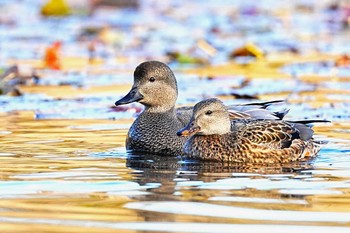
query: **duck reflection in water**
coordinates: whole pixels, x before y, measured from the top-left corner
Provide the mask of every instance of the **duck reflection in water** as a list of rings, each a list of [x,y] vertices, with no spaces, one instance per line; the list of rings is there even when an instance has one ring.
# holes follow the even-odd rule
[[[175,184],[174,179],[199,180],[211,182],[216,180],[219,178],[228,178],[232,177],[232,173],[245,173],[268,174],[283,174],[298,173],[302,171],[313,169],[311,162],[294,162],[283,164],[262,164],[242,163],[213,161],[202,161],[185,159],[180,157],[166,156],[148,153],[134,153],[129,153],[126,163],[127,167],[141,172],[135,172],[135,179],[137,179],[140,184],[153,183],[158,183],[171,182]]]

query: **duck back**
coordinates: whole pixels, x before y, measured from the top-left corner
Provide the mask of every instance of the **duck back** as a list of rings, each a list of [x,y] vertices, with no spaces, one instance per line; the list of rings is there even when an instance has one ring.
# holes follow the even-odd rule
[[[232,122],[231,132],[221,135],[194,135],[185,143],[185,152],[188,158],[210,161],[217,161],[245,163],[257,163],[261,164],[274,163],[287,163],[297,161],[303,161],[314,157],[320,149],[319,145],[313,141],[311,137],[305,137],[305,128],[301,127],[296,128],[294,125],[283,121],[259,120],[238,120]],[[302,132],[298,132],[300,128]]]

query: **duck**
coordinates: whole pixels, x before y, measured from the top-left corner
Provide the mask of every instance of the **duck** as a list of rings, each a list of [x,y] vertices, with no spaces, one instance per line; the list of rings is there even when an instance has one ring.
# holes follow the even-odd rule
[[[165,155],[180,155],[184,153],[183,147],[186,141],[186,137],[178,137],[176,134],[178,130],[186,126],[189,122],[191,118],[193,110],[193,106],[188,106],[177,108],[175,107],[178,94],[178,89],[176,77],[168,65],[159,61],[144,61],[135,68],[134,75],[134,81],[130,91],[123,97],[119,100],[115,102],[116,106],[137,102],[144,105],[144,110],[140,113],[131,126],[126,137],[126,147],[127,151],[136,152],[144,152]],[[281,100],[275,100],[261,103],[251,103],[233,106],[228,106],[230,113],[232,119],[248,118],[265,118],[270,119],[281,118],[289,111],[271,112],[265,108],[272,104],[281,102]]]
[[[314,131],[305,123],[318,122],[316,121],[328,122],[323,120],[292,122],[288,122],[283,120],[263,119],[239,119],[231,120],[230,115],[226,107],[222,101],[216,98],[211,98],[197,103],[194,107],[191,119],[187,126],[177,132],[178,136],[188,138],[184,146],[184,152],[188,158],[198,160],[258,164],[280,164],[301,161],[306,161],[315,158],[320,149],[320,145],[313,140],[313,135]]]

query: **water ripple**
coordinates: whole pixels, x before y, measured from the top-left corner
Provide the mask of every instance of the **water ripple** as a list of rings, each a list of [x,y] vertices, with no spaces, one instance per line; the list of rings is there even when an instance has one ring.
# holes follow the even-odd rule
[[[191,202],[168,202],[165,201],[161,202],[144,202],[126,203],[125,208],[164,213],[189,215],[215,217],[226,218],[245,219],[256,220],[279,221],[308,222],[325,222],[348,223],[350,222],[350,214],[345,212],[334,212],[292,211],[270,210],[246,208],[237,207],[203,203]]]

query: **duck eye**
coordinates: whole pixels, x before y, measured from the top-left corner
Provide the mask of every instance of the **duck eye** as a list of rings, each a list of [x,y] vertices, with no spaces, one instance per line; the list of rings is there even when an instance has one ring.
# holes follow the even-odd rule
[[[154,77],[150,77],[149,80],[150,82],[154,82],[155,80],[155,78]]]
[[[213,111],[209,110],[204,114],[209,115],[213,114],[212,113],[212,112]]]

